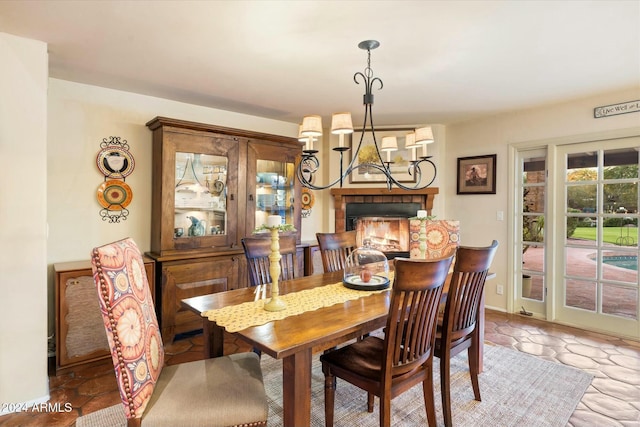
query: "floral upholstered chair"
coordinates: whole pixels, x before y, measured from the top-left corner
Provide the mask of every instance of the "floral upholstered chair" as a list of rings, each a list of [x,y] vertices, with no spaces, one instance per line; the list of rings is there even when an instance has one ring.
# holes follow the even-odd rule
[[[100,306],[111,351],[117,381],[128,426],[193,426],[197,425],[218,426],[266,426],[268,408],[259,359],[254,353],[244,353],[164,367],[164,350],[141,253],[132,239],[128,238],[96,248],[92,252],[93,277],[97,287]]]

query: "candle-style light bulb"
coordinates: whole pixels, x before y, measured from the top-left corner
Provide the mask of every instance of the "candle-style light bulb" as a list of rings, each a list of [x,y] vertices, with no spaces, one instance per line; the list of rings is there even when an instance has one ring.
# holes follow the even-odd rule
[[[411,154],[411,160],[414,161],[416,160],[416,151],[417,145],[415,142],[415,133],[410,133],[405,136],[405,148],[410,150]]]
[[[394,136],[388,136],[382,138],[382,142],[380,150],[382,151],[386,151],[387,153],[387,162],[391,163],[390,155],[391,157],[391,151],[397,151],[397,138]]]
[[[332,116],[332,121],[331,134],[339,134],[339,147],[342,148],[344,147],[344,135],[346,134],[353,133],[353,128],[351,114],[347,112],[343,113],[334,113]]]
[[[322,121],[321,116],[315,115],[310,115],[304,117],[299,133],[300,135],[308,138],[306,146],[306,150],[313,150],[313,138],[322,136]]]
[[[433,132],[431,127],[424,127],[415,130],[415,143],[422,146],[423,157],[427,157],[427,145],[434,142]]]

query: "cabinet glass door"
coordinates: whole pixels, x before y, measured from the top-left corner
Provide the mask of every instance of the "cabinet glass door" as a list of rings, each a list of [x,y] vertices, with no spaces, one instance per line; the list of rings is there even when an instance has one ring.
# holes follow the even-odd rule
[[[227,157],[198,153],[176,152],[175,159],[175,200],[174,239],[184,239],[196,237],[227,234],[227,216],[226,212],[227,198],[227,179],[228,161]]]
[[[282,217],[283,223],[294,224],[294,164],[292,163],[258,159],[257,164],[255,224],[256,228],[267,224],[267,217],[270,215],[278,215]]]

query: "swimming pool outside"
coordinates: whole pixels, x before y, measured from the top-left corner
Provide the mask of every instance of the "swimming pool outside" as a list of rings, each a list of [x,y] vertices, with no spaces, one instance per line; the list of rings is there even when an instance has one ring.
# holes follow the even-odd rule
[[[637,255],[631,256],[621,256],[618,255],[614,256],[603,256],[603,261],[605,264],[612,265],[618,267],[636,271],[638,270],[638,259]]]

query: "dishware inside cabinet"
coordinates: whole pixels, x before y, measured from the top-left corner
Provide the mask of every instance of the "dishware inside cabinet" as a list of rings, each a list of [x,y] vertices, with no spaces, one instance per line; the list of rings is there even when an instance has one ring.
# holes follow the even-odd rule
[[[258,159],[256,167],[257,172],[256,185],[256,197],[255,226],[259,227],[267,224],[267,217],[271,215],[279,215],[282,219],[283,224],[294,224],[294,188],[294,163]]]
[[[181,152],[176,152],[175,159],[175,204],[174,227],[174,239],[185,239],[202,236],[226,234],[227,226],[226,219],[228,159],[225,157],[201,153]]]

